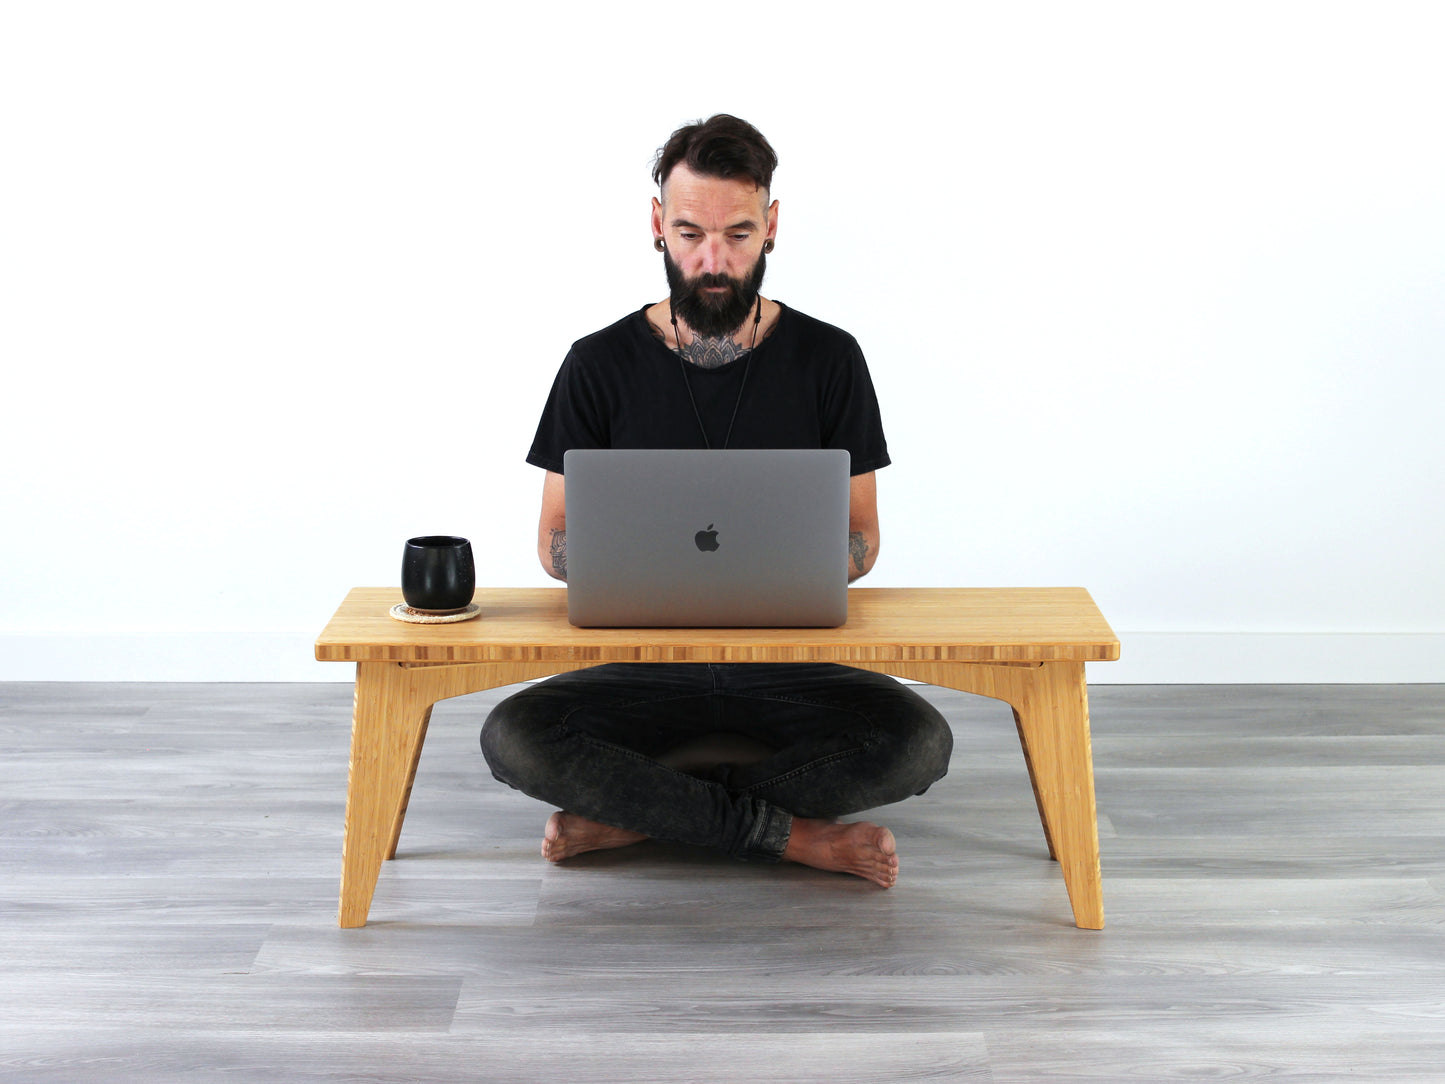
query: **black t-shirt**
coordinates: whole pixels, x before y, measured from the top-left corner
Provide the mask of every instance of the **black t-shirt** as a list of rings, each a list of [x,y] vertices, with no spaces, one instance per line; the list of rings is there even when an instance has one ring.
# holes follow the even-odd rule
[[[576,342],[560,367],[526,461],[561,474],[564,452],[573,448],[690,449],[706,447],[699,425],[699,414],[712,447],[721,448],[733,418],[729,448],[843,448],[851,453],[851,474],[863,474],[890,464],[875,393],[862,352],[850,334],[784,306],[773,332],[749,354],[715,369],[703,369],[684,361],[653,333],[642,308],[612,325]],[[696,401],[697,415],[687,393],[689,385]]]

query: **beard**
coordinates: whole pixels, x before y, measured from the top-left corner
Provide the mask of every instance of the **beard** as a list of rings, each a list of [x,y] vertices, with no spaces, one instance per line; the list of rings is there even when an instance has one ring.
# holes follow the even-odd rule
[[[688,280],[672,259],[670,251],[663,254],[673,313],[685,322],[696,335],[709,338],[728,337],[739,329],[757,302],[766,267],[765,257],[760,254],[750,274],[744,279],[736,279],[724,274],[705,273]],[[706,287],[729,286],[728,292],[716,295],[704,292]]]

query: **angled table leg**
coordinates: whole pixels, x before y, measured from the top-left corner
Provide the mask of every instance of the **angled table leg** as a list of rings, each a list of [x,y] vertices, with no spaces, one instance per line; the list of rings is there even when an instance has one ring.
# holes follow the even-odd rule
[[[1057,861],[1058,855],[1049,824],[1044,801],[1040,791],[1038,775],[1030,749],[1029,731],[1018,708],[1011,708],[1037,807],[1039,814],[1050,859]]]
[[[339,925],[345,928],[365,926],[382,861],[395,855],[433,705],[440,700],[582,667],[589,664],[557,663],[410,664],[387,662],[358,662],[343,847]]]
[[[1053,854],[1059,860],[1078,927],[1101,930],[1104,925],[1097,819],[1084,662],[1048,662],[1039,667],[1011,704]]]
[[[850,664],[865,668],[1003,700],[1012,708],[1051,857],[1059,860],[1077,926],[1087,929],[1103,929],[1104,921],[1097,823],[1084,663],[1075,660],[1037,663],[885,662]]]

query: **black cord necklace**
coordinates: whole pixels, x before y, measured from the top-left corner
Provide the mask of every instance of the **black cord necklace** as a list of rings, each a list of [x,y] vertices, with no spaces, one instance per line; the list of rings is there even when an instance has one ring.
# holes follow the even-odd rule
[[[750,371],[751,358],[756,345],[762,310],[762,299],[759,294],[754,323],[752,340],[744,359],[744,369],[737,398],[728,426],[722,448],[727,450]],[[676,343],[676,352],[679,358],[681,372],[691,405],[707,451],[712,448],[705,429],[688,376],[686,358],[682,351],[682,344],[675,313],[670,304],[670,315]]]

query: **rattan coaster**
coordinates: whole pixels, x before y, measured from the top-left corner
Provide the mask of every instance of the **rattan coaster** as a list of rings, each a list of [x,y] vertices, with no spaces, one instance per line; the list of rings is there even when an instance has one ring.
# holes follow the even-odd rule
[[[414,609],[403,603],[394,605],[388,613],[392,618],[409,623],[434,624],[439,623],[454,623],[478,617],[481,608],[475,603],[470,603],[459,611],[448,613],[437,613]]]

